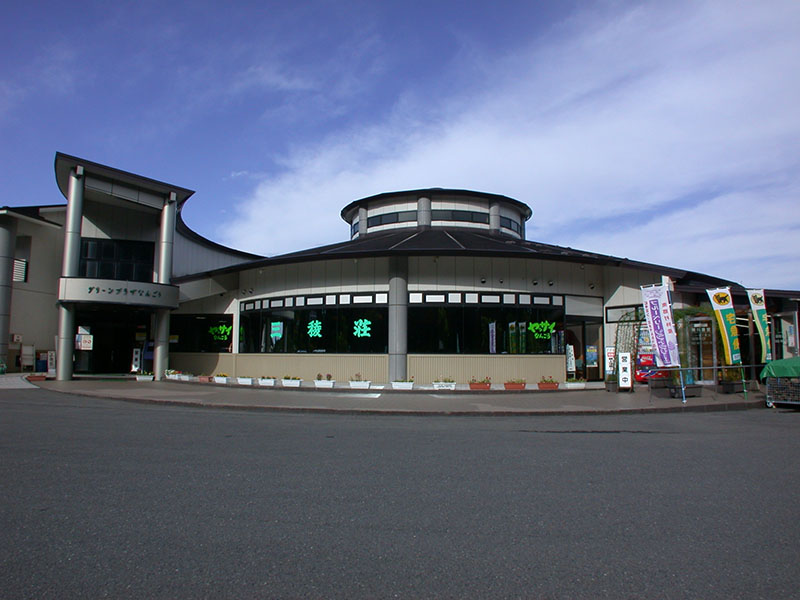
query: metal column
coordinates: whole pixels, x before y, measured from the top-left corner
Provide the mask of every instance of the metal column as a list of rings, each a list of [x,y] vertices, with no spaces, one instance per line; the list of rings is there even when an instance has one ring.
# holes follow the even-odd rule
[[[62,266],[62,277],[77,277],[79,273],[79,267],[81,243],[81,227],[83,211],[84,189],[84,170],[82,166],[77,166],[69,175],[68,199],[65,227],[64,248]],[[59,313],[56,380],[61,381],[71,380],[73,374],[73,361],[75,329],[75,307],[70,303],[60,303],[59,308]]]
[[[11,304],[13,284],[14,258],[16,246],[16,219],[9,217],[2,217],[0,221],[0,360],[3,364],[8,365],[8,350],[10,331]]]
[[[158,256],[155,275],[155,282],[161,284],[170,284],[172,271],[174,236],[177,206],[175,193],[171,191],[162,208]],[[156,314],[154,349],[154,377],[157,381],[162,379],[165,371],[168,367],[170,310],[160,309]]]
[[[389,357],[389,381],[403,380],[407,378],[407,322],[408,300],[408,260],[406,256],[392,257],[390,261],[389,286],[388,335]]]

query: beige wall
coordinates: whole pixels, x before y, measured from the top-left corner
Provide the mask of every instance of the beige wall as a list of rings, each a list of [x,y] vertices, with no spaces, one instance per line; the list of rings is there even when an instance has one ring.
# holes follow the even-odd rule
[[[604,280],[603,269],[597,266],[518,258],[464,257],[409,257],[409,291],[440,291],[455,290],[497,292],[518,292],[538,294],[567,294],[603,296]]]
[[[417,383],[424,384],[439,380],[446,377],[454,380],[458,383],[468,383],[473,376],[478,381],[487,376],[491,378],[492,383],[502,383],[514,379],[525,379],[527,383],[536,384],[543,377],[551,376],[558,381],[566,381],[566,369],[565,356],[559,355],[408,355],[408,372]]]
[[[329,372],[336,381],[347,381],[358,372],[363,379],[378,382],[388,382],[388,355],[359,355],[245,354],[170,353],[170,368],[197,375],[210,375],[223,372],[231,376],[273,376],[279,378],[286,376],[300,377],[305,380],[314,380],[319,372],[326,376]],[[466,384],[473,377],[480,380],[489,375],[493,383],[501,383],[513,379],[524,379],[529,383],[536,383],[544,376],[550,376],[559,381],[565,381],[565,357],[542,355],[408,355],[408,372],[417,383],[424,384],[447,377]]]
[[[121,203],[113,205],[91,201],[87,198],[84,204],[81,237],[123,240],[138,240],[154,242],[158,241],[161,215],[160,211],[151,209],[140,209],[128,208]]]
[[[10,334],[21,334],[25,345],[34,345],[36,353],[55,349],[54,337],[57,331],[57,314],[56,305],[63,247],[63,233],[61,229],[43,226],[23,221],[18,222],[17,236],[31,236],[31,243],[27,282],[13,282],[11,306]],[[9,346],[9,367],[15,369],[16,356],[20,354],[20,344],[11,342]]]
[[[248,376],[252,377],[271,376],[279,378],[286,376],[300,377],[305,380],[314,380],[319,372],[324,376],[330,373],[336,381],[347,381],[358,372],[364,380],[386,381],[388,370],[388,355],[324,354],[242,354],[170,353],[170,368],[198,375],[211,375],[222,372],[232,376]]]

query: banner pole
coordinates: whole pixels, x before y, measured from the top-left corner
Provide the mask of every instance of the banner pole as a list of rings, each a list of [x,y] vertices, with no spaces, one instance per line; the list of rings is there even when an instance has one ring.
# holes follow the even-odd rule
[[[747,391],[744,372],[744,367],[740,365],[740,372],[743,385],[744,400],[747,401]]]
[[[682,370],[679,365],[679,374],[681,386],[682,398],[682,403],[686,405],[686,401],[685,388],[684,379]]]

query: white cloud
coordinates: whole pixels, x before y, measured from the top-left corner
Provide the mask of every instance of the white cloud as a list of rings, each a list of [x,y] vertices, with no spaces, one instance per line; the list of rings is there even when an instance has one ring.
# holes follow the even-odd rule
[[[792,75],[800,69],[800,5],[790,2],[768,4],[693,2],[663,6],[645,5],[620,13],[580,13],[561,25],[545,40],[537,40],[487,69],[483,60],[469,89],[436,99],[426,90],[408,90],[386,121],[330,134],[317,145],[297,148],[282,161],[283,174],[260,183],[233,223],[226,225],[225,243],[270,255],[347,239],[347,226],[337,219],[339,210],[352,200],[380,192],[436,186],[474,189],[508,195],[530,204],[536,214],[528,229],[528,238],[728,277],[753,286],[799,288],[800,218],[796,199],[800,184],[797,161],[800,140],[800,80]],[[264,226],[264,215],[271,215],[269,228]]]

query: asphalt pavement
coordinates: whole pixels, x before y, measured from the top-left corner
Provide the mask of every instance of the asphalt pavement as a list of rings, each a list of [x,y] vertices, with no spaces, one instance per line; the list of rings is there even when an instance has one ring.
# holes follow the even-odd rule
[[[231,384],[200,383],[196,380],[139,382],[129,378],[82,378],[63,382],[50,379],[30,384],[17,374],[0,378],[0,390],[7,385],[35,385],[44,389],[72,394],[165,405],[188,405],[213,408],[306,412],[329,412],[422,415],[488,415],[553,414],[581,414],[742,410],[765,407],[764,391],[754,390],[744,394],[719,394],[711,387],[705,387],[701,396],[683,399],[669,397],[665,390],[650,391],[646,385],[636,385],[633,391],[609,392],[599,386],[594,389],[543,391],[534,388],[521,391],[505,391],[500,385],[489,391],[470,391],[463,384],[453,391],[437,391],[430,386],[418,385],[411,391],[391,390],[389,384],[367,390],[351,390],[346,383],[331,390],[316,389],[312,382],[307,382],[299,389],[272,388]]]

